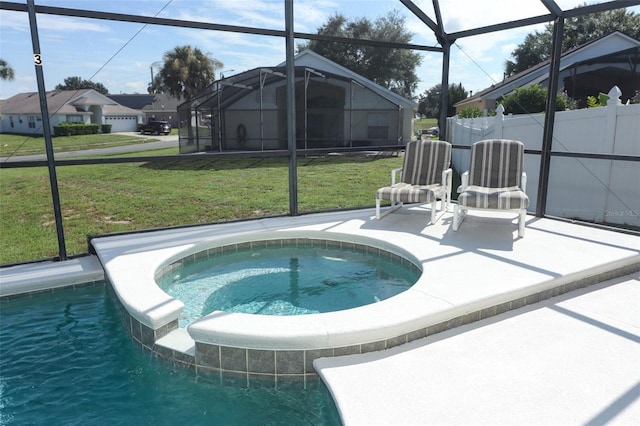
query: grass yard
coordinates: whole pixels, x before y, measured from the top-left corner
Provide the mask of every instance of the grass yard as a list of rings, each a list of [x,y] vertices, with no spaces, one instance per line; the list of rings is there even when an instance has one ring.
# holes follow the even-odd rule
[[[422,118],[420,119],[416,119],[414,123],[414,130],[419,131],[425,129],[429,129],[429,128],[438,126],[437,119],[435,118]]]
[[[288,183],[288,159],[269,158],[257,159],[229,159],[215,158],[192,162],[160,160],[148,163],[117,164],[57,167],[57,172],[68,256],[87,253],[87,235],[213,222],[285,214],[289,212]],[[0,254],[0,264],[28,261],[57,256],[57,239],[47,168],[24,168],[20,169],[0,169],[0,232],[3,248]],[[375,190],[390,183],[390,170],[402,166],[402,158],[394,156],[369,157],[353,155],[298,159],[298,204],[300,213],[343,208],[371,207],[375,205]]]

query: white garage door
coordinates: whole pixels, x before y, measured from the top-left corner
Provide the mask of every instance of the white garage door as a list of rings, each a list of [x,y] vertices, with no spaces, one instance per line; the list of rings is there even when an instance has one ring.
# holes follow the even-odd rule
[[[112,117],[105,117],[105,124],[112,124],[111,133],[124,132],[133,132],[137,131],[137,117],[133,116],[116,116]]]

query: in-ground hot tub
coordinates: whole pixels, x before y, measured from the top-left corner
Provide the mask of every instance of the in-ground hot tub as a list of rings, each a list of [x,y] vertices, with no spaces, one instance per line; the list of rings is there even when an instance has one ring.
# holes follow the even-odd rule
[[[449,305],[433,298],[422,289],[428,277],[422,272],[422,262],[406,250],[384,240],[356,235],[310,230],[252,232],[198,239],[194,234],[192,243],[171,245],[163,243],[148,251],[141,251],[129,256],[117,256],[109,260],[105,268],[109,282],[121,307],[123,318],[134,339],[147,348],[178,363],[195,367],[200,372],[210,372],[246,378],[268,378],[274,380],[298,379],[316,375],[312,365],[314,358],[371,352],[395,346],[427,335],[427,327],[433,324],[434,315],[424,316],[425,310],[441,312],[445,315]],[[300,244],[321,247],[337,247],[386,257],[420,275],[415,284],[402,292],[385,300],[350,309],[306,315],[273,316],[215,311],[193,322],[184,330],[179,327],[179,317],[185,305],[161,290],[155,281],[199,259],[229,250],[283,244]]]
[[[155,279],[162,290],[185,304],[179,320],[182,328],[215,311],[264,315],[305,315],[323,313],[355,308],[387,299],[407,290],[418,280],[422,271],[414,263],[408,262],[405,258],[381,249],[341,241],[299,237],[266,240],[220,246],[208,249],[163,268]]]

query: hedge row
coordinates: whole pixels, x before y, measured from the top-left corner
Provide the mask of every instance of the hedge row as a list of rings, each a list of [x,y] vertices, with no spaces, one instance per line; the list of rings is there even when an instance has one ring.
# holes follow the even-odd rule
[[[110,133],[112,125],[108,124],[99,125],[97,124],[69,123],[65,122],[58,125],[54,126],[54,136],[69,136],[82,135],[104,133]]]

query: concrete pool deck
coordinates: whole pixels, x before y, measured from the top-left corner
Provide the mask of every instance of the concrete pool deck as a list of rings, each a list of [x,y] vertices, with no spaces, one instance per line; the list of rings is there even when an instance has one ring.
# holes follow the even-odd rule
[[[466,325],[380,352],[316,360],[315,366],[333,396],[345,425],[556,425],[636,425],[640,416],[640,274],[636,273],[579,290],[471,324]]]
[[[428,225],[428,211],[419,207],[405,207],[377,222],[373,209],[266,219],[100,238],[94,245],[103,263],[116,262],[118,258],[144,252],[151,247],[160,251],[198,239],[214,239],[229,235],[284,230],[309,230],[348,234],[377,239],[408,250],[420,260],[429,284],[421,292],[439,308],[439,322],[465,314],[472,323],[454,321],[449,330],[382,351],[317,360],[315,366],[334,396],[345,424],[462,424],[473,423],[514,424],[545,424],[606,423],[609,418],[624,425],[630,411],[636,419],[640,378],[638,343],[640,302],[638,297],[640,260],[640,239],[636,236],[547,219],[527,217],[526,237],[518,239],[514,215],[470,214],[456,233],[451,228],[452,213],[445,213],[435,225]],[[570,316],[572,296],[582,292],[598,310],[617,314],[610,320],[596,315],[587,323],[608,324],[581,331],[566,323],[569,319],[591,317],[579,309]],[[622,287],[597,284],[567,295],[559,295],[573,289],[623,275]],[[5,269],[0,274],[0,296],[12,275]],[[581,397],[593,390],[600,398],[597,402]],[[527,403],[537,399],[536,411],[529,413]],[[51,274],[43,272],[42,280],[52,279]],[[585,338],[589,346],[579,346]],[[546,369],[551,361],[556,369]]]

